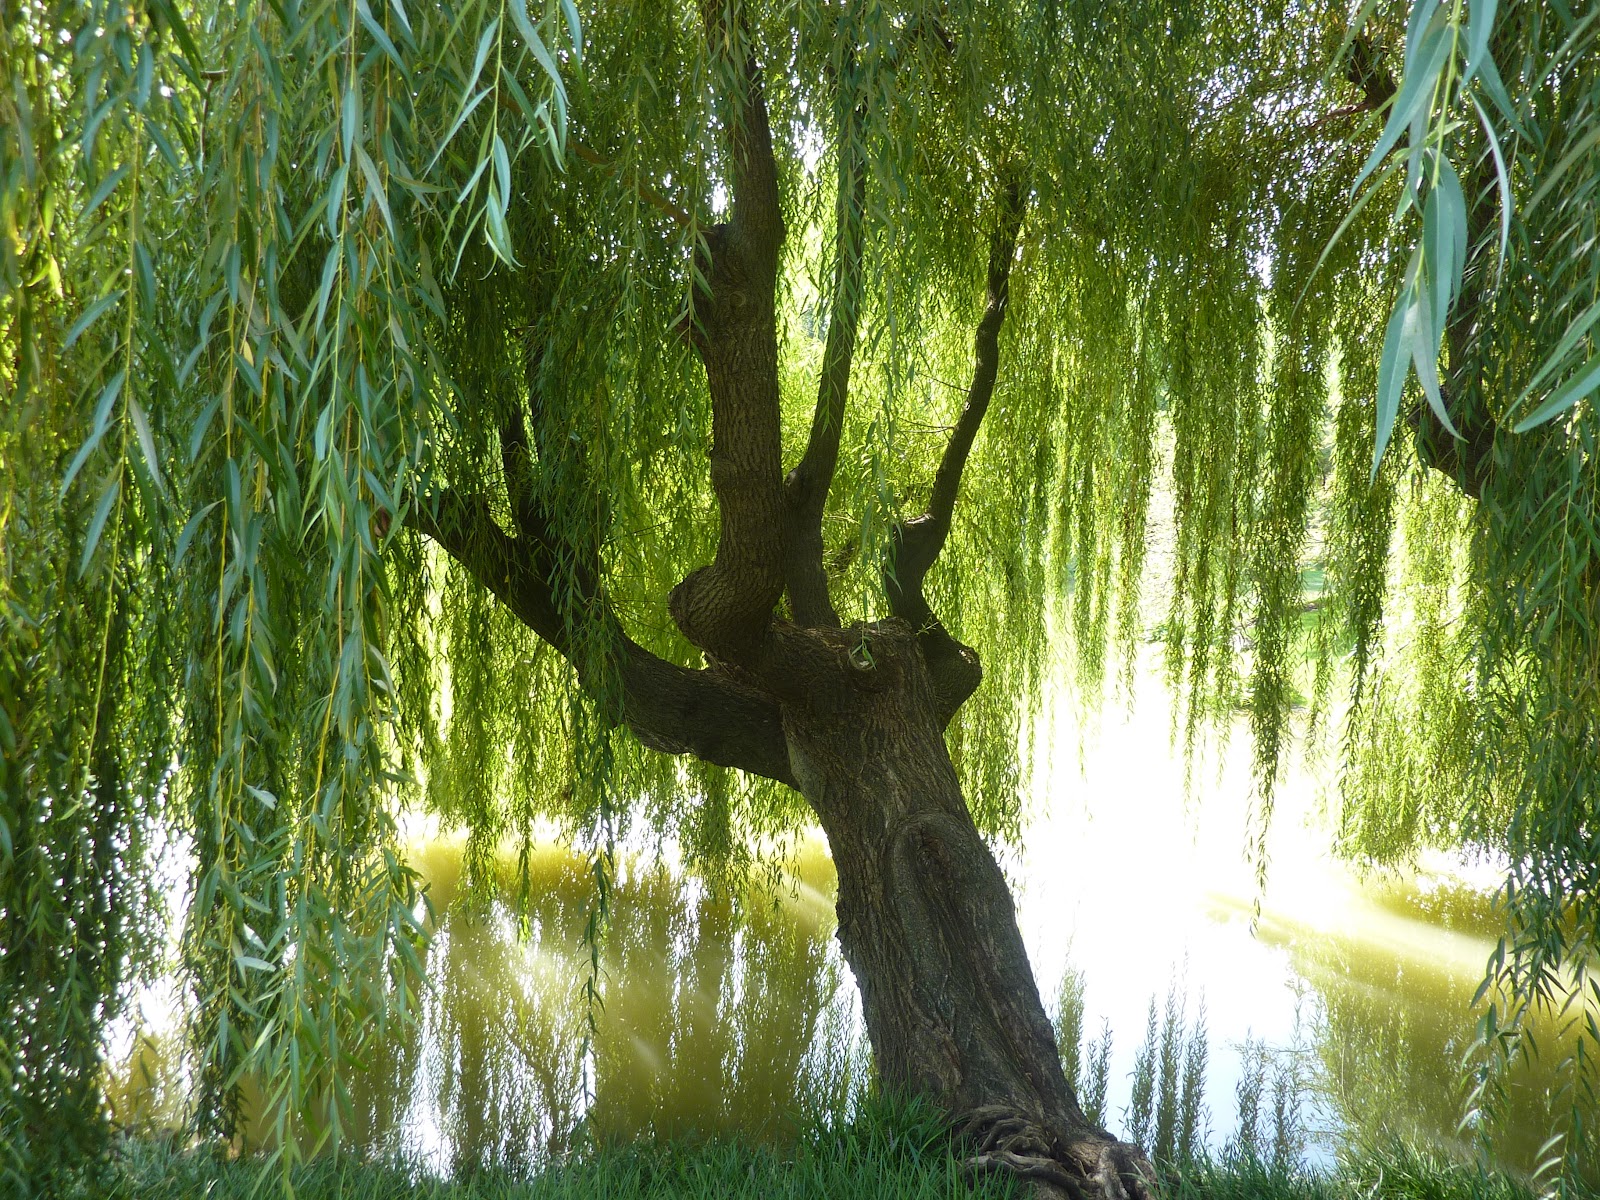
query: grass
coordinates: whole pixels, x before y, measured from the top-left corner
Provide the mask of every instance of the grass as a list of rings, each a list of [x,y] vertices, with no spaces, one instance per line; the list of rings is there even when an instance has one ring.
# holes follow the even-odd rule
[[[809,1131],[791,1146],[776,1148],[725,1140],[626,1144],[599,1148],[523,1175],[489,1169],[442,1180],[413,1164],[330,1157],[295,1170],[291,1179],[297,1200],[718,1200],[999,1200],[1024,1194],[1006,1178],[969,1180],[936,1117],[926,1109],[871,1110],[859,1120]],[[1236,1154],[1197,1162],[1168,1174],[1169,1200],[1535,1200],[1536,1193],[1522,1182],[1435,1154],[1394,1143],[1352,1150],[1333,1170],[1292,1169]],[[200,1150],[180,1150],[158,1141],[124,1141],[110,1163],[66,1188],[64,1200],[272,1200],[282,1181],[276,1168],[263,1159],[230,1159]],[[1583,1193],[1568,1191],[1564,1200],[1582,1200]]]
[[[525,1175],[488,1169],[442,1180],[410,1163],[323,1159],[296,1170],[291,1178],[297,1200],[616,1200],[621,1198],[723,1200],[954,1200],[959,1197],[999,1199],[1017,1194],[1005,1179],[971,1182],[950,1150],[943,1124],[930,1110],[915,1106],[891,1112],[875,1112],[832,1129],[813,1128],[792,1145],[780,1148],[724,1140],[626,1144],[598,1148]],[[129,1141],[98,1178],[83,1178],[69,1200],[252,1200],[275,1197],[278,1172],[263,1160],[230,1160],[200,1151],[179,1151],[156,1143]]]

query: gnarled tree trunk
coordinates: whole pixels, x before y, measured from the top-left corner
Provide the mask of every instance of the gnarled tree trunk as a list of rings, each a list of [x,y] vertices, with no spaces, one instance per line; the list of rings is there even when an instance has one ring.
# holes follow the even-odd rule
[[[1034,981],[1004,876],[971,819],[945,745],[937,695],[918,640],[906,623],[894,619],[868,628],[787,635],[789,656],[804,663],[780,707],[794,780],[823,824],[838,874],[838,938],[858,984],[880,1079],[889,1090],[928,1097],[949,1113],[972,1140],[973,1167],[1009,1170],[1032,1180],[1043,1195],[1136,1195],[1153,1187],[1143,1157],[1087,1120],[1064,1077],[1055,1038]]]

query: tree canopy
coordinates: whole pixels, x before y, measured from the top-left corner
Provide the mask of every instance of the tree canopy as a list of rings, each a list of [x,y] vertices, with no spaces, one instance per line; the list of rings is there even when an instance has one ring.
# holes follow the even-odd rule
[[[1344,850],[1383,863],[1441,844],[1505,855],[1507,937],[1489,972],[1510,986],[1485,1039],[1509,1053],[1523,1005],[1584,982],[1599,919],[1600,526],[1596,514],[1597,10],[1562,3],[1258,4],[559,4],[4,0],[0,143],[0,765],[0,1168],[21,1178],[97,1139],[100,1036],[160,936],[151,854],[174,838],[195,856],[182,940],[202,1131],[230,1130],[244,1073],[266,1079],[269,1113],[338,1135],[340,1078],[384,1024],[414,1010],[420,921],[415,879],[397,852],[396,814],[417,804],[471,830],[469,862],[551,818],[592,848],[599,936],[612,837],[631,820],[673,832],[712,871],[808,821],[779,733],[759,756],[761,712],[712,668],[740,647],[687,635],[685,579],[790,518],[727,504],[740,457],[718,417],[706,298],[737,305],[740,281],[707,280],[733,227],[775,278],[772,430],[824,579],[769,563],[780,615],[858,622],[919,611],[981,657],[984,679],[946,731],[971,812],[987,836],[1016,839],[1028,716],[1065,647],[1086,695],[1131,678],[1140,646],[1157,636],[1189,740],[1241,707],[1250,714],[1264,826],[1296,721],[1339,722]],[[920,562],[915,531],[936,527],[939,544]]]

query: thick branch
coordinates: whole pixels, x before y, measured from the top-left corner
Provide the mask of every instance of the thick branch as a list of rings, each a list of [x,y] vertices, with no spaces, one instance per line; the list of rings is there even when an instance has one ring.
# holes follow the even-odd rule
[[[784,512],[775,317],[776,272],[783,231],[771,137],[758,66],[745,54],[748,32],[741,10],[728,22],[718,0],[706,0],[701,7],[712,47],[744,64],[725,118],[732,150],[732,219],[709,230],[700,264],[705,286],[695,297],[692,338],[706,369],[712,407],[711,480],[722,520],[714,562],[692,573],[673,590],[668,607],[687,639],[717,659],[748,662],[762,644],[783,586]]]
[[[786,582],[795,621],[803,625],[839,626],[839,620],[830,600],[823,558],[822,519],[837,465],[858,326],[862,288],[866,174],[861,137],[864,111],[841,104],[833,287],[817,400],[806,451],[785,482],[790,516]],[[841,91],[852,84],[856,62],[853,49],[847,52],[840,82]]]
[[[978,685],[982,675],[975,653],[952,638],[933,613],[924,595],[924,581],[947,540],[966,462],[991,399],[998,372],[998,341],[1009,298],[1009,278],[1025,206],[1021,180],[1014,175],[1005,185],[989,255],[986,306],[974,337],[974,373],[965,404],[941,460],[926,513],[895,526],[884,571],[886,590],[891,612],[917,629],[940,697],[941,718],[948,720]]]
[[[608,610],[601,611],[607,653],[604,662],[577,651],[573,627],[554,597],[555,539],[547,528],[538,536],[511,537],[498,526],[483,499],[446,492],[411,510],[406,522],[435,541],[532,630],[570,661],[579,672],[580,684],[612,708],[611,719],[626,721],[645,745],[671,754],[689,753],[714,764],[741,769],[794,786],[777,703],[718,670],[690,670],[657,657],[627,637]]]

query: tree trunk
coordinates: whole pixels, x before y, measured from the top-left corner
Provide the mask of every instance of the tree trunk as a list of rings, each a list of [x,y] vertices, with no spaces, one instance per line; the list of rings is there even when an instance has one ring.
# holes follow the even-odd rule
[[[1137,1197],[1156,1194],[1153,1176],[1140,1151],[1117,1141],[1086,1119],[1062,1070],[1055,1039],[1029,965],[1004,876],[972,821],[946,748],[932,681],[917,639],[903,622],[893,620],[848,630],[786,630],[787,659],[805,663],[781,703],[792,774],[824,827],[838,874],[838,938],[861,991],[868,1030],[883,1087],[895,1093],[925,1095],[947,1111],[973,1142],[972,1167],[1008,1171],[1032,1180],[1039,1196]]]

